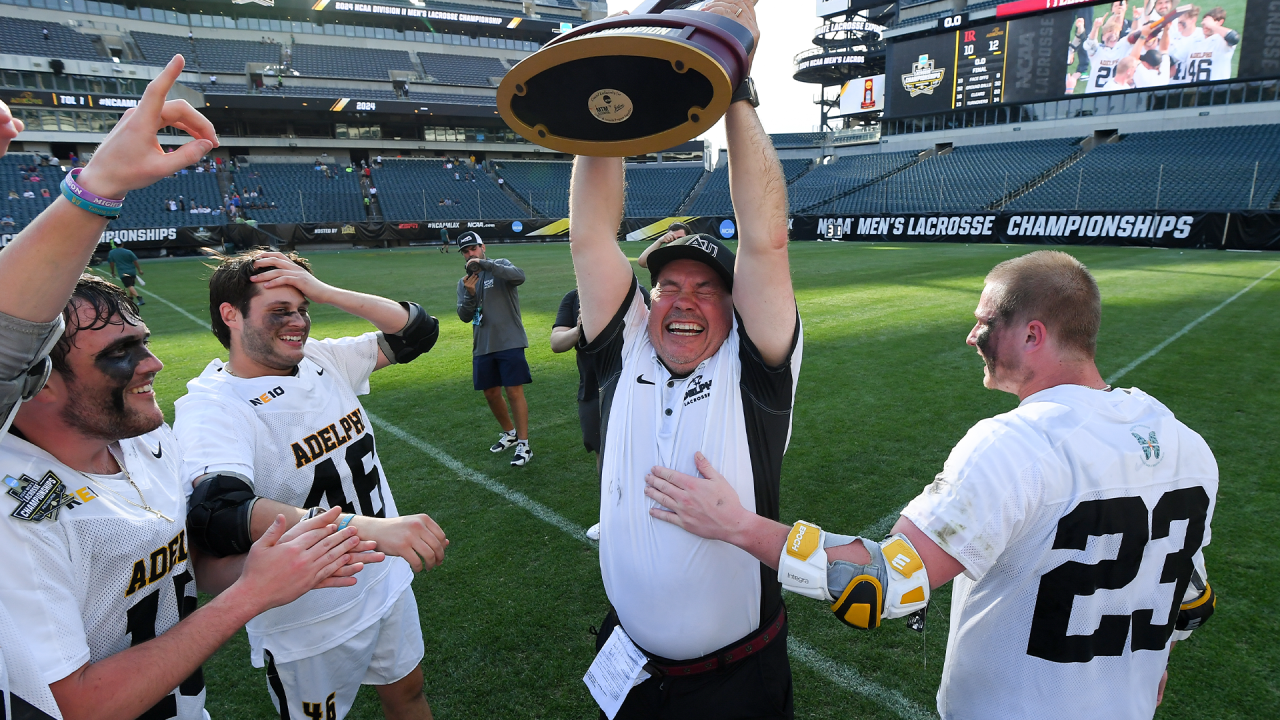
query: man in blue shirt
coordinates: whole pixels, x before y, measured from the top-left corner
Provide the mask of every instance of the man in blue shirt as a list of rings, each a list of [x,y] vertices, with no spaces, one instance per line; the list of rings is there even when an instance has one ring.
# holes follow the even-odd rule
[[[112,240],[112,247],[107,256],[113,276],[119,277],[128,294],[135,304],[140,306],[145,304],[145,300],[139,295],[135,286],[141,273],[137,256],[131,251],[118,245]]]

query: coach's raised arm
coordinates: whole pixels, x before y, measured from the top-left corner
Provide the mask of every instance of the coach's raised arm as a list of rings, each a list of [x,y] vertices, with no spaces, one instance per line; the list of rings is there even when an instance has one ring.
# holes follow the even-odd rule
[[[185,60],[179,55],[148,85],[136,108],[128,109],[83,170],[66,178],[63,193],[0,252],[0,397],[0,420],[9,420],[19,401],[31,397],[44,384],[34,382],[44,376],[37,368],[48,353],[48,344],[62,333],[61,314],[111,217],[118,216],[128,191],[145,187],[195,162],[219,144],[211,123],[185,101],[164,99],[183,69]],[[169,154],[156,142],[158,130],[171,126],[189,133],[195,139]],[[0,157],[7,149],[9,142],[24,129],[0,102]]]

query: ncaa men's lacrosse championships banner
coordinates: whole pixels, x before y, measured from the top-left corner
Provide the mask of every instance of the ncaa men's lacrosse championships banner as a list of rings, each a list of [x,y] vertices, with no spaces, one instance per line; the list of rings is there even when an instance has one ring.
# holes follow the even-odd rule
[[[1056,212],[832,216],[797,216],[791,220],[791,238],[797,240],[889,241],[1041,244],[1112,245],[1189,248],[1280,249],[1280,212],[1219,213],[1162,211],[1138,213],[1108,212]]]

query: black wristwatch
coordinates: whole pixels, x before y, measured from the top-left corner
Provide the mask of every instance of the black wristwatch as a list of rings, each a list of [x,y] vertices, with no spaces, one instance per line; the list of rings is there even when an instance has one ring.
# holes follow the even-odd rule
[[[740,84],[731,97],[731,105],[740,101],[749,102],[753,108],[759,107],[760,102],[754,81],[751,77],[746,77]]]

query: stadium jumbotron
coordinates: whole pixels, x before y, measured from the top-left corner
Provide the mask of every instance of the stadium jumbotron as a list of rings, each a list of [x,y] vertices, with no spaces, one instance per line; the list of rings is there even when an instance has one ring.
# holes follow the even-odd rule
[[[1000,359],[1030,348],[989,344],[1001,321],[988,272],[1048,247],[1081,261],[1098,284],[1097,389],[1124,391],[1193,428],[1217,462],[1209,509],[1141,487],[1115,494],[1105,480],[1137,474],[1197,442],[1136,421],[1120,435],[1132,461],[1067,500],[1046,498],[1039,464],[1017,475],[1018,498],[1045,512],[1060,501],[1086,508],[1048,526],[1000,505],[984,521],[1016,541],[1036,533],[1060,564],[1017,592],[1029,615],[987,641],[1015,648],[1017,673],[1124,673],[1134,663],[1153,676],[1149,698],[1114,698],[1114,717],[1194,718],[1279,716],[1280,632],[1270,614],[1280,532],[1258,519],[1280,512],[1272,470],[1280,461],[1279,349],[1280,207],[1280,27],[1268,0],[1098,2],[1093,0],[719,0],[794,6],[814,21],[785,75],[814,89],[808,132],[764,128],[778,158],[786,205],[787,257],[800,319],[790,351],[804,353],[784,434],[780,499],[759,493],[752,508],[880,541],[929,496],[965,490],[947,453],[1030,430],[1013,424],[1033,402],[995,378]],[[346,474],[394,489],[393,511],[429,514],[450,537],[447,563],[411,579],[423,636],[425,695],[438,717],[594,718],[603,706],[584,683],[605,613],[618,614],[600,579],[601,494],[615,491],[584,434],[593,401],[578,374],[604,346],[627,362],[643,298],[635,294],[590,343],[590,300],[565,296],[583,280],[578,229],[570,254],[570,191],[576,158],[532,143],[503,122],[496,99],[503,76],[558,36],[641,0],[246,0],[0,0],[0,100],[25,127],[0,154],[0,253],[49,211],[176,54],[186,63],[166,97],[187,102],[214,127],[220,144],[201,159],[129,194],[96,243],[88,273],[118,284],[120,249],[133,255],[151,351],[166,363],[153,385],[166,421],[175,424],[175,401],[231,360],[244,346],[210,336],[210,264],[262,247],[305,256],[323,298],[349,289],[401,302],[418,332],[410,298],[440,323],[420,359],[370,318],[313,298],[305,333],[363,342],[379,372],[352,382],[359,403],[300,433],[285,470],[315,477],[309,504],[336,504]],[[896,575],[875,576],[874,601],[784,594],[785,653],[794,674],[783,708],[758,708],[760,717],[965,718],[939,689],[986,671],[983,661],[958,669],[953,638],[973,623],[958,608],[992,600],[976,539],[954,561],[956,583],[932,588],[922,608],[861,633],[839,626],[885,600]],[[701,236],[701,253],[743,253],[742,173],[731,174],[730,151],[701,138],[627,159],[618,244],[653,304],[664,294],[648,259],[683,232]],[[283,718],[270,652],[266,684],[253,628],[238,633],[204,665],[200,691],[213,719]],[[521,319],[533,384],[504,381],[481,396],[476,343],[505,312]],[[364,686],[347,706],[323,695],[303,700],[307,718],[382,718],[387,698]],[[1029,716],[1061,717],[1090,687],[1060,687],[1023,682]],[[713,386],[703,365],[667,383],[686,410]],[[534,438],[538,457],[517,468],[503,452],[518,429]],[[655,384],[618,363],[607,399]],[[96,499],[62,477],[64,514]],[[747,405],[769,403],[744,374],[728,383]],[[162,127],[155,141],[170,152],[192,140],[182,128]],[[475,303],[475,275],[515,299]],[[246,398],[254,413],[286,394],[283,384]],[[1172,648],[1188,623],[1195,630],[1205,601],[1218,617]],[[27,498],[36,484],[6,476],[9,496]],[[730,312],[733,343],[758,329]],[[183,541],[147,561],[175,568]],[[213,302],[224,332],[240,308]],[[651,652],[642,672],[677,675]],[[743,648],[723,646],[714,661],[739,663]],[[161,703],[141,718],[187,718]],[[1130,582],[1154,587],[1128,609]],[[740,353],[767,366],[753,336]],[[156,634],[136,627],[129,611],[130,645]],[[194,595],[174,606],[175,622],[195,608]],[[650,407],[660,428],[677,404]],[[379,435],[353,454],[365,424]],[[907,544],[932,576],[937,561]],[[641,429],[594,439],[632,442]],[[937,532],[965,535],[958,521]],[[504,435],[490,448],[495,417]]]

